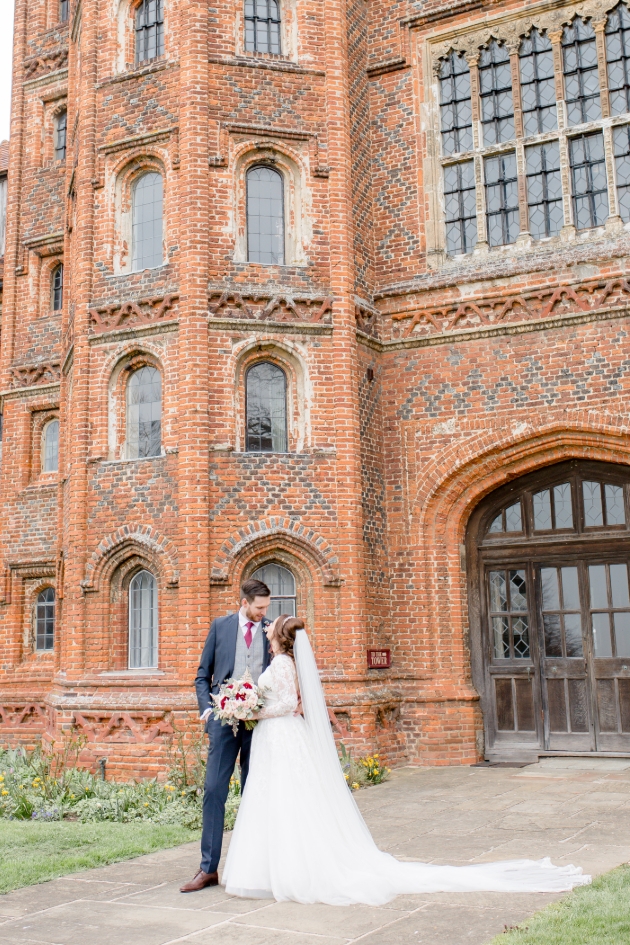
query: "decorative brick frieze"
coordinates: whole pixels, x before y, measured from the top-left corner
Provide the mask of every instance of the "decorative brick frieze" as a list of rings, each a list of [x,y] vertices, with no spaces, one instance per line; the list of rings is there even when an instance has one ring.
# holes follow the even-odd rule
[[[46,725],[48,714],[47,707],[45,704],[37,702],[24,702],[18,703],[4,702],[0,704],[0,732],[2,727],[9,727],[14,728],[18,727],[35,728],[40,729]]]
[[[532,320],[541,320],[568,315],[590,313],[594,314],[621,307],[625,309],[630,303],[630,284],[624,277],[610,280],[545,287],[537,290],[516,293],[508,291],[484,298],[472,298],[467,300],[447,302],[441,306],[395,313],[391,316],[393,324],[392,334],[393,338],[424,336],[467,328],[480,328]]]
[[[174,311],[175,305],[179,298],[179,294],[172,293],[152,298],[144,298],[139,300],[94,307],[89,310],[91,331],[95,333],[107,332],[117,329],[157,323],[177,317]]]
[[[226,290],[221,292],[214,292],[210,295],[209,310],[211,318],[223,318],[253,320],[258,321],[291,322],[302,323],[306,322],[331,324],[333,305],[333,297],[316,298],[282,295],[245,296],[235,291]]]
[[[60,361],[55,360],[50,362],[43,362],[33,365],[16,366],[11,369],[11,388],[16,389],[38,385],[51,384],[59,383],[60,377]]]
[[[38,78],[44,75],[64,69],[67,65],[68,61],[68,49],[65,47],[51,50],[34,57],[25,60],[23,65],[24,73],[24,77],[26,80]]]
[[[120,712],[76,711],[72,715],[72,721],[76,731],[85,736],[89,743],[133,743],[150,744],[155,740],[174,735],[173,726],[164,713],[124,711]]]

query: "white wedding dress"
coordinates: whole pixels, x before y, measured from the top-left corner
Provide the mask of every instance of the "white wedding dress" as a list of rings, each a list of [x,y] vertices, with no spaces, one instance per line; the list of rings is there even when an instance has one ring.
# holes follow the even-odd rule
[[[297,631],[295,653],[304,717],[294,715],[298,702],[296,667],[289,655],[277,655],[260,678],[259,685],[266,687],[265,706],[253,735],[249,773],[222,877],[228,894],[246,897],[341,905],[356,903],[382,905],[400,894],[491,890],[508,892],[563,891],[591,881],[575,866],[554,867],[549,860],[518,860],[453,867],[398,860],[377,848],[341,773],[318,673],[306,631]]]

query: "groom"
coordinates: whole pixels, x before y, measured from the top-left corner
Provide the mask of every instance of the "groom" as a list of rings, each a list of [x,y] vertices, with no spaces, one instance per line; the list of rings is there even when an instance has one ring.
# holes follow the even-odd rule
[[[211,693],[217,694],[221,685],[230,677],[241,678],[248,669],[255,683],[270,661],[269,649],[264,629],[270,622],[264,617],[270,603],[270,591],[265,583],[250,578],[241,586],[241,606],[238,612],[214,620],[205,644],[195,682],[201,720],[205,721],[210,744],[207,764],[203,803],[203,822],[201,844],[202,859],[199,870],[192,880],[180,888],[183,893],[198,891],[207,886],[218,885],[218,868],[222,843],[225,806],[231,777],[240,750],[241,780],[241,792],[244,788],[248,772],[252,734],[241,721],[236,736],[229,725],[224,726],[212,716],[213,703]]]

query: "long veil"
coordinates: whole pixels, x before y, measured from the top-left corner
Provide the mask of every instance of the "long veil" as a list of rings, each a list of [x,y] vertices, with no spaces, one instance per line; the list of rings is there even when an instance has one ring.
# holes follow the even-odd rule
[[[555,867],[548,858],[536,861],[524,859],[490,863],[479,863],[457,867],[412,861],[401,861],[378,849],[347,785],[340,766],[316,661],[306,631],[297,630],[294,651],[313,772],[317,772],[321,790],[319,802],[313,798],[312,821],[317,824],[318,840],[325,834],[328,854],[321,863],[321,873],[330,889],[307,901],[385,903],[400,893],[485,890],[510,891],[563,891],[591,881],[579,868],[572,866]],[[327,811],[326,815],[317,816],[319,804]],[[285,898],[298,898],[291,894]]]

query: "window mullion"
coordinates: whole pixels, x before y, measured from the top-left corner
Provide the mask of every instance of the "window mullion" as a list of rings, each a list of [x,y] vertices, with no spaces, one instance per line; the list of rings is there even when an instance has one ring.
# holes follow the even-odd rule
[[[483,169],[483,158],[479,155],[475,155],[474,162],[476,189],[477,231],[478,236],[476,249],[487,252],[489,248],[487,225],[486,203],[485,192],[485,183]]]
[[[601,110],[603,119],[609,117],[610,113],[610,105],[608,87],[606,44],[605,38],[606,18],[592,22],[596,37],[596,44],[600,92]]]
[[[576,235],[576,229],[573,212],[572,197],[573,192],[571,174],[569,155],[569,147],[567,135],[562,133],[559,137],[560,169],[562,187],[563,209],[564,224],[561,231],[561,235],[565,238],[570,238]]]
[[[510,54],[510,62],[512,82],[513,109],[514,113],[515,132],[517,139],[524,137],[520,81],[520,73],[519,44],[506,44]]]
[[[525,160],[525,150],[524,143],[522,138],[517,138],[515,147],[517,172],[519,212],[519,219],[520,227],[517,242],[529,239],[530,235],[528,217],[527,189],[527,184]]]
[[[624,225],[620,214],[616,182],[613,136],[613,128],[608,125],[603,127],[603,137],[609,208],[609,216],[606,222],[607,229],[616,229]]]
[[[470,71],[471,102],[472,122],[473,147],[476,151],[481,147],[482,135],[480,120],[479,78],[478,66],[479,58],[479,54],[478,53],[466,57]]]

